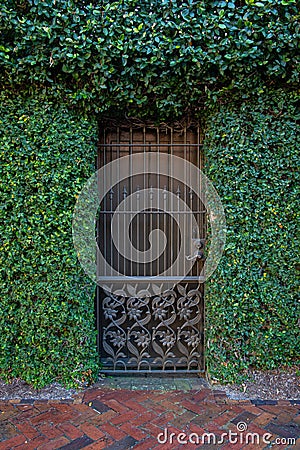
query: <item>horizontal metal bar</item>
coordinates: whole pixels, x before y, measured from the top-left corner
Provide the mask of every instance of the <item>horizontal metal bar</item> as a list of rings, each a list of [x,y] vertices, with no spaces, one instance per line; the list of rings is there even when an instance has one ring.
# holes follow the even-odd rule
[[[105,143],[101,143],[100,142],[99,147],[201,147],[204,145],[202,144],[195,144],[189,143],[183,144],[169,143],[157,144],[151,143],[147,144],[139,143],[117,143],[111,144]]]
[[[177,374],[179,373],[184,374],[195,373],[193,374],[201,373],[205,373],[205,369],[195,369],[187,370],[189,369],[167,370],[160,369],[154,370],[156,369],[148,370],[138,370],[140,369],[132,370],[121,370],[105,369],[105,368],[100,370],[100,373],[111,374],[130,374],[128,373],[137,374],[167,374],[165,373],[173,374]]]
[[[151,277],[147,276],[136,276],[138,277],[130,276],[107,276],[103,277],[99,277],[98,280],[100,282],[113,282],[113,283],[117,282],[124,283],[124,281],[137,283],[150,282],[156,283],[157,282],[196,282],[194,281],[200,282],[204,282],[206,278],[198,276],[189,276],[185,277],[175,276],[168,276],[164,277],[156,276]]]
[[[166,214],[168,213],[173,214],[171,213],[180,214],[186,214],[190,215],[191,213],[195,215],[196,214],[206,214],[206,210],[200,211],[196,211],[192,210],[189,212],[184,211],[168,210],[161,211],[151,210],[144,211],[144,210],[140,211],[134,210],[136,211],[123,211],[117,210],[119,211],[113,210],[109,211],[105,210],[107,211],[100,211],[99,214],[122,214],[120,215],[127,214],[138,214],[136,213],[143,214]]]

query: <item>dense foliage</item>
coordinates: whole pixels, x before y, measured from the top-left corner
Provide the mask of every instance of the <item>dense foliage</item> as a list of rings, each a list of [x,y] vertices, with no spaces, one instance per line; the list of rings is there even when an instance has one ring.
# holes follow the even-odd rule
[[[236,0],[220,1],[120,0],[116,2],[60,0],[4,0],[0,16],[0,60],[4,68],[2,80],[5,84],[27,88],[29,84],[46,86],[66,101],[84,104],[85,108],[93,108],[102,112],[128,109],[131,114],[164,118],[170,116],[179,115],[200,107],[206,97],[236,87],[243,88],[263,82],[272,83],[296,83],[299,78],[298,42],[300,17],[296,2],[292,0]]]
[[[227,0],[217,1],[123,0],[112,2],[80,0],[0,0],[0,82],[2,90],[0,112],[1,157],[0,188],[3,197],[0,212],[0,269],[1,279],[0,356],[1,378],[20,377],[39,386],[57,378],[68,384],[92,380],[97,372],[97,362],[93,309],[94,288],[81,271],[72,246],[71,229],[72,211],[78,192],[93,170],[97,136],[97,119],[106,116],[136,116],[158,122],[195,116],[206,122],[207,173],[215,184],[225,205],[228,224],[228,237],[226,253],[218,270],[207,284],[207,329],[209,370],[217,378],[231,380],[242,369],[251,365],[267,368],[290,363],[297,357],[296,266],[296,196],[297,116],[299,10],[294,0]]]
[[[82,117],[77,118],[63,106],[48,101],[41,96],[37,99],[7,99],[6,92],[1,99],[0,133],[1,145],[0,159],[1,165],[0,174],[2,199],[0,211],[0,258],[1,292],[0,339],[0,377],[7,379],[17,376],[38,386],[57,379],[69,384],[87,382],[94,376],[97,364],[93,310],[93,294],[95,289],[80,270],[75,251],[72,246],[71,224],[73,207],[82,185],[93,169],[95,149],[95,124]]]
[[[299,361],[300,349],[299,306],[299,234],[296,227],[299,221],[300,197],[298,161],[299,157],[299,95],[282,91],[275,91],[255,97],[250,97],[237,108],[236,102],[219,108],[213,112],[207,122],[205,153],[207,157],[207,172],[221,196],[226,213],[228,231],[226,249],[219,267],[207,285],[206,299],[208,327],[207,331],[209,368],[212,375],[232,381],[241,370],[249,367],[273,368]]]

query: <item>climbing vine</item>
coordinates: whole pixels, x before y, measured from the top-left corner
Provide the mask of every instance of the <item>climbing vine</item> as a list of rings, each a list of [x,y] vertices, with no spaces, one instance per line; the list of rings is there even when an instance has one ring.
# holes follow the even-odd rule
[[[296,215],[299,208],[297,201],[297,157],[299,114],[297,109],[299,73],[299,10],[294,0],[171,1],[167,0],[78,1],[70,0],[2,0],[0,18],[1,158],[0,259],[1,290],[0,345],[0,376],[6,379],[19,377],[38,386],[57,379],[68,385],[88,383],[96,378],[99,364],[96,348],[94,316],[94,288],[81,271],[72,246],[71,225],[73,207],[81,188],[94,169],[97,141],[97,122],[102,116],[147,118],[155,123],[201,117],[205,130],[206,172],[215,185],[224,203],[228,226],[227,248],[220,266],[206,286],[207,358],[209,372],[218,379],[233,381],[242,369],[252,366],[270,368],[293,363],[299,353],[298,314],[296,295],[299,264],[296,251]]]

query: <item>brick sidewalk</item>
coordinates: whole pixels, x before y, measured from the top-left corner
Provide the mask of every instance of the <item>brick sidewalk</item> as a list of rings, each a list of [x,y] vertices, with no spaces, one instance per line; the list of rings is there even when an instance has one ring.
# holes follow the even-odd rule
[[[154,391],[101,388],[89,389],[83,394],[70,401],[41,401],[23,400],[19,402],[0,402],[0,450],[25,449],[51,450],[56,449],[71,450],[84,449],[150,449],[203,448],[228,450],[245,448],[250,450],[267,448],[278,449],[288,448],[300,450],[300,401],[240,401],[228,399],[224,392],[205,389],[186,391]],[[242,435],[243,443],[231,444],[226,437],[223,443],[214,445],[212,440],[208,445],[207,440],[203,442],[194,440],[206,432],[214,433],[218,440],[223,433],[237,432],[237,424],[248,428]],[[245,433],[258,433],[261,440],[260,444],[245,444]],[[163,433],[168,428],[168,443],[158,444],[157,435]],[[262,436],[266,433],[273,445],[262,442]],[[179,444],[180,440],[190,440],[199,444]],[[293,445],[288,444],[288,438],[296,438],[297,442]],[[283,439],[280,445],[274,442],[278,438]],[[170,433],[176,433],[171,444]],[[186,436],[180,436],[178,441],[178,434],[184,432]],[[161,438],[163,443],[164,433]]]

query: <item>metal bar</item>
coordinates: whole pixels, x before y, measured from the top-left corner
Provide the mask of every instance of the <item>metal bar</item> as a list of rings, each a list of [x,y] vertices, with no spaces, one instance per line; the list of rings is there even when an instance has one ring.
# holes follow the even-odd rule
[[[105,144],[106,147],[151,147],[169,147],[170,143],[154,144],[148,143],[144,144],[138,143],[140,144],[131,144],[125,143],[127,144],[122,143],[118,144],[116,143],[112,143],[114,144]],[[177,143],[173,143],[172,146],[175,147],[184,147],[185,145],[186,144]],[[190,144],[191,146],[196,147],[203,146],[203,144]]]
[[[171,370],[167,369],[163,370],[159,369],[155,369],[154,367],[150,370],[138,370],[126,369],[122,370],[102,369],[100,371],[100,373],[104,373],[108,375],[111,374],[137,374],[137,372],[140,374],[195,374],[204,373],[205,369],[201,368],[200,363],[199,365],[199,369],[177,369]]]
[[[154,270],[153,253],[154,242],[152,242],[153,245],[151,245],[151,250],[150,255],[151,253],[150,266],[150,276],[153,276],[154,274]],[[153,207],[153,188],[151,185],[149,193],[150,197],[150,203],[152,209]],[[151,214],[149,215],[150,223],[150,233],[153,229],[153,214]]]
[[[191,149],[189,146],[189,178],[188,176],[189,184],[189,193],[188,191],[189,199],[189,204],[190,210],[193,211],[194,216],[195,214],[196,221],[198,221],[198,217],[197,216],[196,211],[194,211],[193,198],[193,181],[191,178],[191,164],[193,163],[194,153],[194,148]],[[190,249],[190,254],[192,254],[192,227],[193,222],[191,219],[190,224],[190,228],[188,231],[188,249]],[[191,276],[193,273],[193,266],[190,271]]]
[[[177,226],[176,229],[176,259],[180,252],[180,247],[181,241],[180,243],[181,238],[180,231],[181,231],[179,226]],[[181,194],[180,185],[178,185],[177,192],[176,191],[177,199],[177,209],[176,213],[177,217],[177,223],[179,222],[180,202],[180,198]],[[177,258],[176,260],[176,274],[179,273],[180,267],[179,269],[178,262],[179,262]]]
[[[185,126],[184,128],[184,145],[185,143],[184,152],[184,180],[187,181],[186,167],[187,155],[187,131]],[[181,241],[181,245],[183,245],[184,251],[184,255],[188,255],[187,248],[187,242],[186,235],[183,235]],[[183,185],[183,199],[185,203],[186,206],[187,204],[187,193],[186,195],[187,189],[187,185]],[[183,217],[184,221],[183,227],[184,229],[184,234],[186,231],[186,222],[187,224],[186,217],[186,213]],[[186,265],[187,261],[184,257],[183,264],[184,267],[183,272],[186,273]]]
[[[201,283],[202,301],[202,309],[203,307],[202,315],[203,319],[199,323],[199,328],[201,332],[202,340],[202,345],[205,349],[206,333],[206,329],[205,316],[206,318],[205,309],[205,291],[206,287],[205,282]],[[198,132],[198,139],[200,158],[200,169],[203,170],[205,161],[204,160],[204,148],[202,142],[202,137],[199,126],[197,130]],[[207,216],[201,216],[202,227],[202,231],[204,239],[206,240],[207,234]],[[206,356],[203,350],[202,363],[204,371],[206,371]],[[204,267],[203,277],[205,280],[205,265]],[[206,198],[206,193],[203,194]],[[205,202],[206,205],[206,199],[204,198]]]
[[[122,211],[106,210],[108,211],[100,211],[99,215],[104,214],[109,214],[113,213],[117,215],[120,214],[133,214],[137,211],[132,210]],[[154,211],[156,213],[154,214],[159,214],[163,215],[164,213],[164,211],[157,211],[156,208],[153,208],[153,212],[151,209],[149,209],[144,213],[147,214],[153,214]],[[196,214],[206,214],[206,210],[198,211],[194,211],[193,209],[193,213]],[[187,215],[188,213],[184,211],[178,211],[175,213],[182,214],[183,214]],[[167,213],[175,212],[170,209],[170,210],[165,209]]]
[[[111,226],[112,222],[112,213],[111,215],[106,217],[108,217],[108,232],[110,236],[110,275],[112,275],[113,271],[113,249],[112,230]],[[113,195],[112,188],[111,186],[109,193],[109,203],[111,211],[113,209],[112,205]],[[108,164],[112,161],[113,155],[113,147],[109,147],[109,154],[107,160]],[[110,167],[110,178],[111,180],[112,171],[111,164]],[[107,210],[107,206],[107,202],[106,205]],[[108,197],[107,200],[108,202]]]
[[[139,192],[140,188],[139,186],[136,187],[137,195],[137,214],[138,214],[136,218],[137,226],[137,237],[136,246],[139,250],[140,234],[140,230],[139,226],[140,214],[138,213],[140,210],[140,196]],[[136,266],[137,267],[136,271],[136,275],[139,276],[140,274],[140,264],[137,263]]]
[[[146,281],[157,282],[166,281],[166,280],[174,282],[186,281],[195,282],[202,282],[204,279],[204,277],[196,276],[169,276],[166,278],[167,277],[153,276],[109,276],[107,277],[98,277],[99,281],[104,282],[118,282],[122,283],[125,281],[129,282],[128,281],[130,280],[134,282],[148,282]]]
[[[160,151],[159,153],[160,145],[160,136],[159,127],[157,127],[157,177],[157,184],[156,188],[159,190],[157,190],[158,202],[158,211],[160,207],[160,174]],[[156,275],[160,274],[159,267],[159,258],[157,258],[155,266],[156,268]],[[156,247],[157,251],[157,256],[159,253],[159,239],[157,239]],[[157,214],[156,218],[156,222],[155,224],[158,228],[160,224],[158,219],[159,217]]]
[[[190,173],[189,179],[190,183],[189,198],[189,205],[191,210],[192,210],[196,217],[196,221],[197,219],[197,215],[194,213],[193,208],[193,197],[194,195],[191,182],[191,175]],[[193,225],[193,221],[191,219],[190,223],[189,238],[190,240],[189,244],[189,248],[193,249],[192,248],[191,246],[192,242],[193,231],[192,229]],[[193,266],[190,272],[193,274]],[[191,252],[192,254],[192,249]]]
[[[164,186],[164,190],[163,195],[164,199],[163,210],[163,230],[166,235],[167,239],[171,238],[168,235],[166,223],[167,223],[166,219],[167,213],[167,186]],[[164,252],[163,265],[162,271],[164,272],[165,271],[168,269],[168,242],[166,248]]]
[[[96,224],[96,241],[98,249],[96,249],[96,272],[98,277],[99,275],[99,258],[98,251],[100,250],[101,246],[100,235],[101,237],[100,230],[101,230],[100,225],[100,217],[98,213]],[[101,166],[100,165],[101,145],[100,147],[99,145],[96,159],[97,179],[97,184],[98,200],[100,197],[100,191],[99,174],[98,170],[99,170]],[[100,205],[98,205],[98,208],[100,208]]]
[[[103,248],[104,258],[106,262],[107,260],[107,243],[105,240],[107,236],[107,219],[105,216],[104,223],[104,243]],[[104,127],[103,134],[103,141],[104,145],[103,152],[103,165],[105,166],[107,162],[106,153],[106,131]],[[107,200],[106,195],[103,200],[103,206],[104,210],[107,210]],[[103,174],[104,180],[104,186],[106,186],[106,171],[104,171],[104,176]],[[105,264],[105,275],[107,271],[107,264]]]
[[[100,299],[100,291],[99,293],[100,288],[98,285],[96,288],[96,323],[97,335],[96,340],[97,348],[97,352],[100,353],[101,343],[100,323],[101,316]]]
[[[123,233],[122,238],[120,235],[120,238],[126,239],[126,224],[124,220],[123,222]],[[124,275],[128,275],[127,273],[127,269],[126,262],[125,258],[123,258],[123,271]],[[124,201],[127,197],[127,190],[126,185],[124,185],[123,192],[123,199]],[[124,213],[124,202],[123,204],[122,213]]]
[[[196,149],[197,155],[196,159],[197,163],[197,168],[201,170],[202,169],[201,164],[200,154],[199,147],[199,142],[200,137],[199,132],[199,126],[197,129],[197,143],[198,147]],[[202,231],[201,216],[199,217],[198,213],[196,216],[198,225],[198,230],[196,238],[201,238]],[[199,171],[197,171],[197,191],[199,188],[199,190],[202,195],[202,190],[201,179],[199,176]],[[201,200],[197,194],[196,196],[196,209],[200,211],[201,205]],[[200,265],[199,262],[195,264],[194,269],[194,273],[199,273],[200,269]]]
[[[146,159],[147,155],[146,138],[146,129],[144,125],[143,130],[143,149],[144,147],[143,156],[143,162],[144,166],[143,175],[143,189],[147,189],[148,187],[146,183],[147,179],[146,178]],[[143,212],[142,216],[143,233],[144,231],[143,240],[143,252],[145,252],[146,246],[146,232],[147,228],[146,217],[147,217],[144,211]],[[143,276],[147,275],[146,274],[146,264],[144,263],[142,267],[143,267]]]
[[[174,144],[173,141],[173,129],[172,127],[170,134],[170,151],[171,157],[170,172],[170,176],[171,182],[169,188],[170,191],[172,195],[171,196],[171,209],[173,212],[174,208],[174,201],[173,197],[174,191],[173,168],[173,160],[172,160]],[[174,275],[174,269],[173,264],[174,254],[173,243],[171,240],[174,235],[174,229],[173,231],[174,226],[173,223],[174,221],[171,213],[170,220],[170,233],[168,237],[168,245],[170,248],[170,263],[172,266],[171,275]]]
[[[117,203],[116,207],[120,204],[121,198],[120,188],[120,184],[118,184],[117,187]],[[118,257],[118,253],[116,250],[116,256],[117,260],[116,267],[119,274],[120,272],[120,258]],[[119,145],[120,141],[120,127],[117,127],[117,142]],[[119,220],[117,225],[118,235],[118,243],[119,245],[120,233],[120,225]],[[117,147],[117,157],[119,160],[120,156],[120,147]],[[120,166],[118,163],[118,180],[120,180]]]
[[[111,266],[111,274],[113,273],[114,261],[113,243],[113,240],[111,235],[110,244],[110,248]],[[112,186],[109,193],[110,201],[110,209],[113,210],[113,198],[114,192],[112,188]],[[109,224],[111,230],[112,218],[112,213],[109,218]]]
[[[132,161],[132,157],[133,151],[132,152],[133,146],[133,130],[131,126],[130,128],[130,137],[129,135],[130,150],[129,152],[131,157],[130,160],[129,176],[130,190],[129,194],[130,196],[130,210],[132,210],[132,200],[133,190],[132,169],[133,165]],[[130,239],[130,229],[131,231],[131,236],[132,238],[132,233],[133,231],[132,226],[128,228],[128,238],[130,246],[130,274],[134,273],[133,272],[133,251],[132,246],[133,242],[131,241],[134,239]],[[133,215],[131,215],[130,220],[130,224],[132,221]]]

